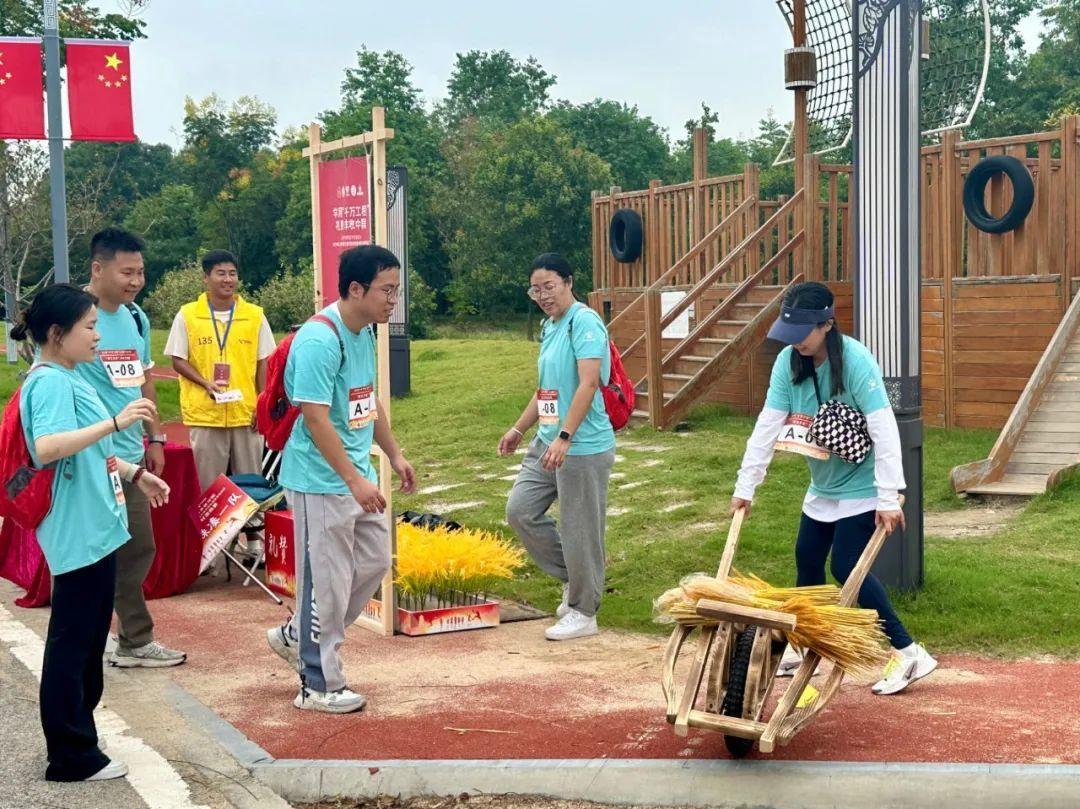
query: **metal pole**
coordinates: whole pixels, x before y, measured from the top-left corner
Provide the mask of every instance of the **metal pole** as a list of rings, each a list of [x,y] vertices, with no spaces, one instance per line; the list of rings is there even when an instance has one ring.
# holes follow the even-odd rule
[[[853,7],[853,129],[855,274],[854,285],[856,335],[881,363],[887,392],[898,422],[906,484],[906,529],[884,546],[873,571],[886,584],[908,590],[918,589],[924,581],[923,529],[923,422],[921,414],[919,216],[919,166],[920,154],[919,41],[921,0],[898,0],[889,4],[878,0],[855,0]]]
[[[44,0],[44,38],[50,166],[50,193],[54,271],[54,283],[65,283],[69,281],[66,194],[63,151],[64,145],[61,100],[60,65],[60,48],[58,27],[57,0]]]

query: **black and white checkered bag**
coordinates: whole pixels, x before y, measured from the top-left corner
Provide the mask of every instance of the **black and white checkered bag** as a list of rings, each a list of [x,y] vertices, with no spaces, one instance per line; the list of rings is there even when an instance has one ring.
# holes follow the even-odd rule
[[[865,415],[858,410],[840,401],[830,400],[822,403],[815,374],[814,380],[815,390],[820,406],[807,432],[808,438],[845,462],[853,464],[860,464],[867,458],[873,446]]]

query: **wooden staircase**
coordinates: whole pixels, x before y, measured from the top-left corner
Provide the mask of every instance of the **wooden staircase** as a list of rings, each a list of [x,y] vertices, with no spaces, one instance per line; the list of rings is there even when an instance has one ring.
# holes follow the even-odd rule
[[[1008,497],[1031,497],[1054,488],[1069,471],[1080,467],[1080,327],[1080,296],[1076,296],[1056,331],[987,459],[954,468],[950,476],[955,492],[973,495]]]
[[[803,274],[794,274],[794,252],[805,241],[802,228],[789,237],[788,219],[798,210],[802,194],[797,192],[763,223],[725,255],[667,314],[661,314],[662,282],[685,261],[693,260],[717,231],[708,235],[641,297],[645,324],[644,334],[630,345],[628,352],[644,341],[647,374],[636,383],[638,398],[635,420],[648,422],[659,429],[674,427],[693,405],[707,396],[715,382],[742,363],[761,343],[780,310],[782,299],[789,286],[802,280]],[[699,316],[690,333],[666,353],[662,348],[663,331],[694,303]],[[734,290],[711,311],[703,315],[702,296],[719,283],[730,282],[739,271],[745,276]],[[741,270],[749,265],[757,268],[751,274]]]

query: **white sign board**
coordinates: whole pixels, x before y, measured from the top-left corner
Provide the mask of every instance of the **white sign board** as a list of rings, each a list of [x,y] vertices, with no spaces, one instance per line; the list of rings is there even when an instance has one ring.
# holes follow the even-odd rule
[[[690,322],[694,312],[694,304],[691,304],[677,316],[675,320],[662,332],[662,337],[666,339],[683,339],[689,335],[690,327]],[[682,291],[661,292],[661,317],[664,317],[682,301],[686,294]]]

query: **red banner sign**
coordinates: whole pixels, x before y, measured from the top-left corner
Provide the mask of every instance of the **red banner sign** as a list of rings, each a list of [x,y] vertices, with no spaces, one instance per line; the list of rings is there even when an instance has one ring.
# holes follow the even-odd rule
[[[319,162],[319,190],[321,281],[323,307],[338,299],[338,266],[340,254],[349,248],[372,243],[372,233],[370,179],[370,165],[367,157],[353,157],[344,159]]]
[[[258,510],[258,505],[237,486],[221,474],[204,492],[197,503],[190,508],[189,515],[197,527],[203,544],[200,573],[206,570],[215,557],[237,536],[250,517]]]

